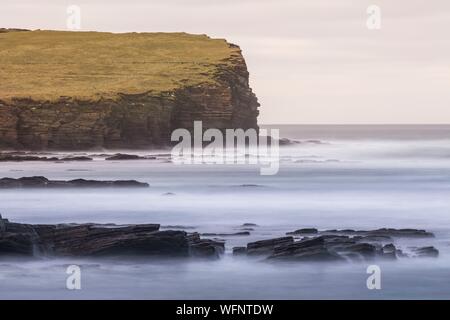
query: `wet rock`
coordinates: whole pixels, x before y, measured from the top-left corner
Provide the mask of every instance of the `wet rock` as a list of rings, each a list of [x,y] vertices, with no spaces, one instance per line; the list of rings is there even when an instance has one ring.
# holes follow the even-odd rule
[[[36,176],[32,177],[24,177],[16,179],[12,178],[4,178],[0,179],[0,188],[70,188],[93,188],[116,187],[130,188],[143,187],[149,187],[148,183],[144,183],[133,180],[100,181],[96,180],[76,179],[67,181],[59,180],[50,180],[44,177],[40,176]]]
[[[224,252],[225,247],[224,242],[208,239],[201,239],[199,233],[193,233],[188,236],[189,248],[189,252],[190,256],[195,257],[202,257],[200,258],[208,257],[208,258],[212,257],[219,258],[220,254]]]
[[[0,161],[3,162],[9,162],[7,161],[13,162],[32,161],[55,161],[60,160],[56,157],[45,157],[26,155],[20,156],[16,155],[4,154],[0,154]]]
[[[37,225],[12,223],[5,219],[0,219],[0,256],[17,255],[33,257],[40,256],[60,256],[64,257],[71,256],[115,256],[132,255],[155,256],[169,256],[186,257],[190,256],[215,257],[221,252],[223,252],[224,244],[216,241],[200,238],[198,234],[189,235],[183,231],[160,231],[158,224],[125,225],[103,224],[70,224],[48,225]]]
[[[92,161],[93,159],[93,158],[86,156],[70,156],[60,159],[63,161]]]
[[[331,251],[326,246],[325,241],[323,237],[318,237],[316,238],[308,239],[274,248],[273,254],[268,257],[268,259],[273,260],[296,261],[335,261],[342,260],[342,257]]]
[[[430,237],[434,237],[433,233],[418,229],[399,229],[385,228],[381,228],[383,229],[379,229],[370,231],[363,231],[364,234],[372,236],[378,236],[384,237],[382,236],[395,237],[415,238]]]
[[[383,246],[381,252],[383,257],[385,258],[392,259],[396,259],[397,257],[397,250],[395,246],[391,243]]]
[[[290,237],[283,237],[253,242],[247,244],[247,254],[250,255],[271,254],[274,249],[274,248],[285,245],[293,243],[294,241],[293,237],[288,236]]]
[[[314,228],[302,228],[304,229],[299,229],[292,232],[285,233],[288,235],[300,235],[313,234],[317,234],[318,232],[318,230]]]
[[[428,247],[423,247],[415,248],[411,251],[418,257],[437,257],[439,256],[439,252],[435,247],[431,246],[426,246]]]
[[[332,230],[327,230],[319,232],[321,234],[334,234],[353,235],[369,237],[379,237],[378,241],[382,238],[410,238],[434,237],[433,233],[424,230],[418,229],[404,229],[384,228],[373,230],[357,230],[348,229],[338,230],[334,229]]]
[[[233,247],[233,255],[246,255],[247,253],[247,248],[245,247]]]
[[[218,236],[222,237],[231,236],[249,236],[250,234],[250,232],[246,231],[241,231],[243,232],[229,233],[203,233],[200,235],[209,237],[214,236]]]
[[[106,158],[105,160],[137,160],[144,159],[146,158],[141,156],[130,154],[125,154],[119,153],[112,156]]]

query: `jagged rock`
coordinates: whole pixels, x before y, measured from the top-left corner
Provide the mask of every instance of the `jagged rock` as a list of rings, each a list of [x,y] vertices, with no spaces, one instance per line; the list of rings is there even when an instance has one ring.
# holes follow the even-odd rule
[[[119,153],[112,156],[106,158],[105,160],[139,160],[146,159],[146,158],[141,156],[130,154],[123,154]]]
[[[225,247],[224,242],[207,239],[201,239],[199,233],[193,233],[188,236],[189,248],[189,252],[191,256],[196,257],[214,257],[218,258],[220,254],[224,252]]]
[[[56,157],[45,157],[26,155],[22,156],[7,154],[0,154],[0,161],[2,162],[6,162],[10,161],[12,162],[31,161],[55,161],[60,160]]]
[[[183,231],[159,231],[159,224],[126,225],[101,224],[70,224],[48,225],[36,225],[12,223],[5,219],[0,219],[0,256],[14,255],[34,257],[39,256],[112,256],[135,255],[154,256],[171,256],[186,257],[190,256],[217,257],[219,253],[223,252],[223,244],[212,240],[201,239],[197,234],[189,235]]]
[[[272,261],[337,261],[341,260],[364,261],[380,258],[396,259],[398,257],[408,257],[408,255],[391,243],[383,244],[395,237],[431,237],[433,234],[424,230],[410,229],[380,229],[368,231],[357,231],[348,229],[344,230],[329,230],[313,233],[315,229],[300,229],[288,234],[300,235],[305,232],[310,232],[308,236],[296,241],[291,237],[286,237],[259,241],[248,244],[246,250],[240,248],[236,248],[236,254],[259,255],[265,256]],[[412,248],[413,256],[422,257],[434,257],[438,256],[438,250],[433,247]]]
[[[292,232],[285,233],[288,235],[300,235],[313,234],[317,234],[318,232],[318,230],[314,228],[302,228],[304,229],[299,229]]]
[[[140,182],[133,180],[127,180],[105,181],[94,180],[76,179],[67,181],[59,180],[50,180],[44,177],[38,176],[32,177],[24,177],[16,179],[12,178],[4,178],[0,179],[0,189],[13,188],[93,188],[116,187],[128,188],[145,187],[150,187],[147,183]]]
[[[252,255],[257,255],[271,253],[275,247],[293,243],[294,241],[293,237],[281,237],[279,238],[270,239],[266,240],[262,240],[250,243],[247,244],[247,254]]]

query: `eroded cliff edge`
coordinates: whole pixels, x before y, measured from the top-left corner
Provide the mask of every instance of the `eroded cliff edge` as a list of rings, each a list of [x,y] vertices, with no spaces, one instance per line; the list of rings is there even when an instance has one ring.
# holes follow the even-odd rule
[[[203,120],[203,128],[257,128],[258,102],[249,85],[249,74],[240,48],[221,39],[212,39],[203,35],[191,35],[183,33],[134,33],[120,34],[88,32],[34,31],[7,32],[0,32],[0,58],[2,65],[0,72],[0,149],[68,149],[79,150],[99,147],[110,148],[139,148],[164,146],[170,144],[170,133],[177,128],[192,128],[194,120]]]

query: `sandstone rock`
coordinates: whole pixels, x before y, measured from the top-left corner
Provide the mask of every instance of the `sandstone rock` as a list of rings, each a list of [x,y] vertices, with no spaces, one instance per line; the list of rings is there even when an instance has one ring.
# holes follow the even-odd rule
[[[2,64],[0,83],[9,83],[4,91],[0,86],[0,148],[51,149],[66,149],[77,150],[102,147],[111,149],[159,147],[171,145],[170,135],[174,129],[183,128],[193,131],[193,121],[202,121],[204,129],[215,128],[222,130],[229,128],[258,129],[257,122],[259,104],[249,85],[249,74],[240,48],[221,39],[212,39],[203,35],[191,35],[183,33],[139,33],[117,34],[98,32],[69,32],[36,30],[38,31],[0,32],[0,60]],[[16,59],[17,54],[24,58],[30,57],[38,63],[23,64]],[[50,55],[45,49],[50,44],[54,45]],[[132,55],[127,51],[130,46],[136,49]],[[89,46],[89,50],[79,50],[79,46]]]
[[[24,177],[16,179],[12,178],[0,178],[0,189],[13,188],[91,188],[120,187],[125,188],[148,187],[150,186],[146,183],[140,182],[133,180],[100,181],[96,180],[75,179],[67,181],[59,180],[50,180],[44,177],[38,176],[33,177]]]
[[[36,225],[12,223],[5,219],[0,219],[0,256],[27,256],[31,257],[42,256],[50,257],[57,256],[122,256],[127,255],[193,257],[217,257],[219,253],[223,252],[223,243],[202,239],[197,234],[189,235],[183,231],[159,231],[159,224],[130,225],[98,224],[70,224],[48,225]]]

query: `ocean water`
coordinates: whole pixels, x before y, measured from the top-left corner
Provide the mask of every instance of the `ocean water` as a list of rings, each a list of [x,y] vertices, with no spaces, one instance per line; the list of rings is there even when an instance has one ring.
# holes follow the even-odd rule
[[[159,223],[163,226],[178,225],[188,226],[199,232],[237,232],[243,223],[258,223],[249,236],[226,237],[226,250],[221,259],[214,261],[148,259],[62,259],[14,260],[0,257],[0,298],[59,299],[100,299],[109,298],[134,299],[450,299],[450,201],[450,126],[274,126],[266,128],[280,128],[280,136],[301,142],[280,148],[280,168],[277,175],[261,176],[258,165],[175,165],[169,161],[168,150],[145,150],[133,153],[158,155],[155,160],[70,162],[0,162],[0,177],[17,177],[39,175],[54,179],[134,179],[150,183],[149,189],[85,190],[0,190],[0,213],[11,221],[29,223],[93,222],[112,223]],[[313,226],[319,229],[338,229],[342,228],[371,229],[385,227],[426,229],[435,233],[436,238],[395,242],[398,246],[433,245],[441,251],[437,259],[408,259],[354,263],[305,263],[275,264],[255,259],[231,256],[231,247],[257,240],[284,235],[287,231]],[[82,272],[82,290],[66,290],[66,267],[72,264],[80,265]],[[381,267],[381,290],[367,290],[367,268],[372,263]]]

